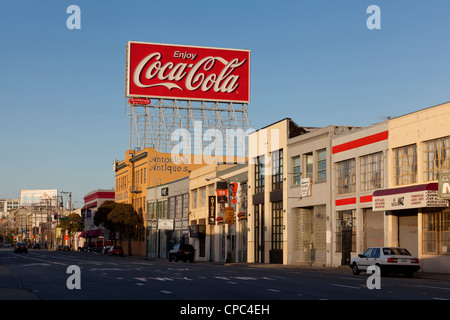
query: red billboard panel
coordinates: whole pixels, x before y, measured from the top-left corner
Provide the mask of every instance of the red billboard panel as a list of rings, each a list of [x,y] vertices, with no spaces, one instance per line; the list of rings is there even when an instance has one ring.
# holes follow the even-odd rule
[[[250,102],[250,50],[224,49],[218,48],[160,44],[136,42],[127,42],[126,97],[139,97],[186,100],[216,101],[246,103]]]

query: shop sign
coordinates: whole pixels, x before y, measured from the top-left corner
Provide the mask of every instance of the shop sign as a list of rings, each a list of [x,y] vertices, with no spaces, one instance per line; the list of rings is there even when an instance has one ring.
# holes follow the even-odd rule
[[[217,202],[220,203],[227,203],[228,199],[227,197],[228,195],[228,183],[226,182],[217,182],[216,184]]]
[[[444,199],[450,199],[450,174],[439,174],[438,189],[439,194],[439,198]]]
[[[157,222],[157,229],[160,230],[173,230],[174,228],[174,220],[172,219],[158,219]]]
[[[168,193],[169,189],[168,187],[163,187],[165,188],[161,188],[161,196],[168,196],[169,192]]]
[[[234,183],[230,183],[231,190],[230,199],[231,197],[231,202],[234,204],[240,203],[240,183],[236,182],[232,182]]]
[[[301,197],[307,197],[311,196],[311,179],[309,178],[303,178],[305,179],[301,179]]]
[[[130,98],[128,101],[129,104],[136,105],[149,105],[151,104],[151,100],[146,98]]]
[[[215,224],[216,208],[216,197],[214,196],[208,196],[208,220],[209,224]]]
[[[126,97],[140,97],[166,99],[177,99],[207,101],[216,101],[246,103],[250,102],[250,50],[244,50],[189,46],[149,43],[130,41],[127,45],[126,82]]]
[[[419,190],[421,191],[408,192],[395,194],[383,195],[377,196],[374,192],[372,203],[372,207],[373,211],[383,211],[409,209],[413,208],[436,207],[448,207],[449,205],[448,200],[439,199],[437,190]]]
[[[234,224],[234,208],[232,207],[226,207],[225,210],[225,223],[228,224]]]

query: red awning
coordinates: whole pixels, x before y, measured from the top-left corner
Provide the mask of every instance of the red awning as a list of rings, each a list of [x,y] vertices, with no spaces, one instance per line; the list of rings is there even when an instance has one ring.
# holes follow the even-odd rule
[[[101,235],[101,230],[97,229],[95,230],[91,230],[87,231],[87,236],[90,237],[97,237]],[[86,237],[86,232],[83,231],[78,237],[81,238],[79,237],[83,238],[81,237]]]
[[[97,201],[93,202],[92,202],[84,205],[81,209],[83,210],[88,209],[93,207],[97,207]]]

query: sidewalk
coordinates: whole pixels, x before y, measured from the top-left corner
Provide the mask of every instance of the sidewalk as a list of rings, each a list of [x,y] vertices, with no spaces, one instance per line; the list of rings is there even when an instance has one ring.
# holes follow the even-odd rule
[[[4,267],[0,265],[0,300],[41,300],[35,293],[29,291],[22,288],[22,282],[13,275]]]

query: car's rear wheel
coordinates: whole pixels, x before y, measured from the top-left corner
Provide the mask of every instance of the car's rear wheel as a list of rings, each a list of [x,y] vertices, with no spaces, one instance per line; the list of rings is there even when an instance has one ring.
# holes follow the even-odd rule
[[[359,275],[361,271],[359,269],[356,263],[354,262],[352,266],[352,273],[355,275]]]

